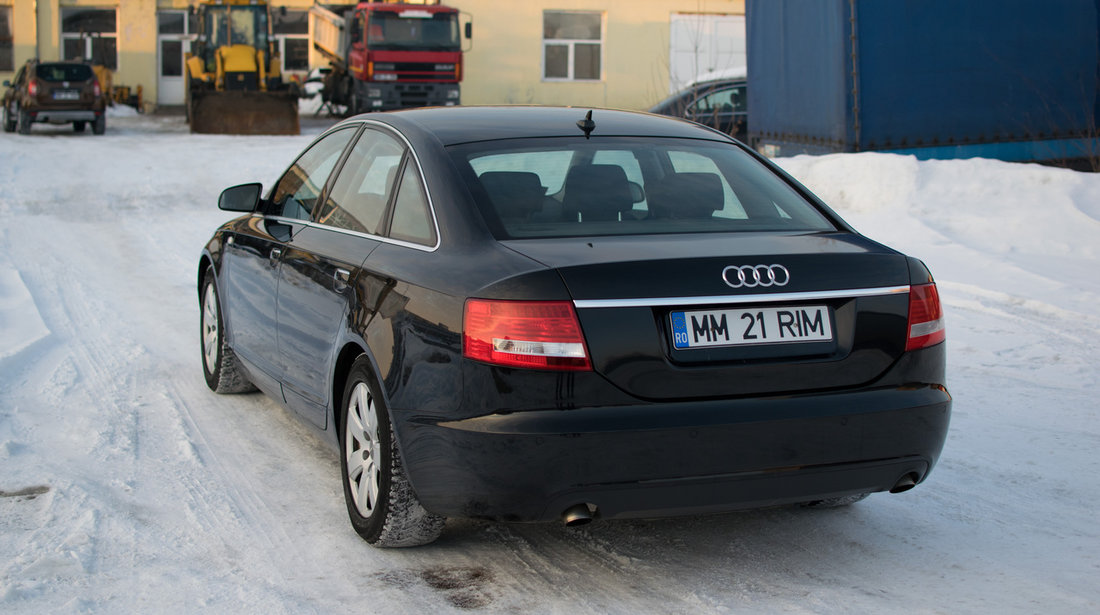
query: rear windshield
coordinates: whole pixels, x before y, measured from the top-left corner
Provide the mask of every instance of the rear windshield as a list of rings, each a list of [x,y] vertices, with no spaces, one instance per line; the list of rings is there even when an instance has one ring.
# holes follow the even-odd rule
[[[51,82],[61,82],[65,81],[74,82],[79,82],[89,80],[94,76],[92,70],[89,65],[79,64],[38,64],[36,68],[36,76],[40,79]]]
[[[610,137],[587,139],[570,137],[480,142],[453,146],[449,150],[496,238],[568,237],[745,231],[831,231],[837,228],[787,183],[740,148],[731,144],[686,139]]]

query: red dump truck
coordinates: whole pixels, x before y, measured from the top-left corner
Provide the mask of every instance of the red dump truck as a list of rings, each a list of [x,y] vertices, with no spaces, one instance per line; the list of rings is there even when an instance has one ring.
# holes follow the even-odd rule
[[[463,35],[470,39],[472,27],[468,19],[463,20],[457,9],[438,4],[414,4],[394,2],[364,2],[350,5],[316,4],[310,11],[310,32],[313,47],[330,61],[331,69],[325,76],[321,94],[325,102],[346,106],[348,114],[427,106],[459,105],[462,74]]]

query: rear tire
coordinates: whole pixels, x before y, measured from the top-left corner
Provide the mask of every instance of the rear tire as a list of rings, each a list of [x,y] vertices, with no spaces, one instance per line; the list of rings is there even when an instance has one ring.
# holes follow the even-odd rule
[[[102,135],[105,133],[106,123],[106,118],[105,114],[97,117],[93,124],[93,133],[96,135]]]
[[[3,106],[3,113],[2,122],[4,131],[10,133],[15,132],[17,123],[16,118],[12,116],[8,103]]]
[[[86,123],[85,121],[75,121],[73,125],[74,132],[78,133],[82,133],[85,131]]]
[[[376,547],[410,547],[432,543],[442,532],[446,519],[426,511],[419,502],[406,475],[387,410],[377,390],[371,366],[365,356],[360,356],[351,367],[344,393],[340,426],[342,480],[346,506],[352,526],[364,540]]]
[[[20,134],[29,135],[31,131],[31,125],[32,123],[30,113],[22,109],[19,109],[17,119],[17,129]]]
[[[251,392],[256,389],[248,379],[234,352],[227,342],[224,329],[220,301],[212,267],[209,267],[204,277],[200,315],[200,346],[204,374],[207,385],[213,391],[220,394]]]

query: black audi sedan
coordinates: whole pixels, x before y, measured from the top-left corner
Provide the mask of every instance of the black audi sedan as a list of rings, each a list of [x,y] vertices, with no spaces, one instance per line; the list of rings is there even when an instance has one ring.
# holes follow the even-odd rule
[[[737,141],[697,124],[648,114],[571,108],[457,107],[362,115],[341,122],[311,143],[265,194],[259,183],[225,189],[218,206],[244,214],[219,227],[201,254],[198,275],[203,370],[209,387],[220,394],[259,389],[329,435],[340,454],[346,508],[356,532],[376,546],[412,546],[435,540],[448,516],[523,522],[674,516],[789,504],[843,506],[876,492],[908,490],[928,477],[945,441],[952,400],[945,386],[945,332],[936,285],[923,263],[858,234],[802,185]]]

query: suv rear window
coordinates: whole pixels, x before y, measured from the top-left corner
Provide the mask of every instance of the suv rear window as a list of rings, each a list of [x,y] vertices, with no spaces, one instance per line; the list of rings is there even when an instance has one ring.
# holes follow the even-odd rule
[[[49,82],[79,82],[86,81],[93,78],[93,72],[90,66],[82,64],[38,64],[36,68],[36,77]]]
[[[746,231],[831,231],[837,229],[830,220],[775,173],[733,144],[685,139],[609,137],[589,140],[579,137],[566,137],[469,143],[448,148],[496,238],[560,237]]]

